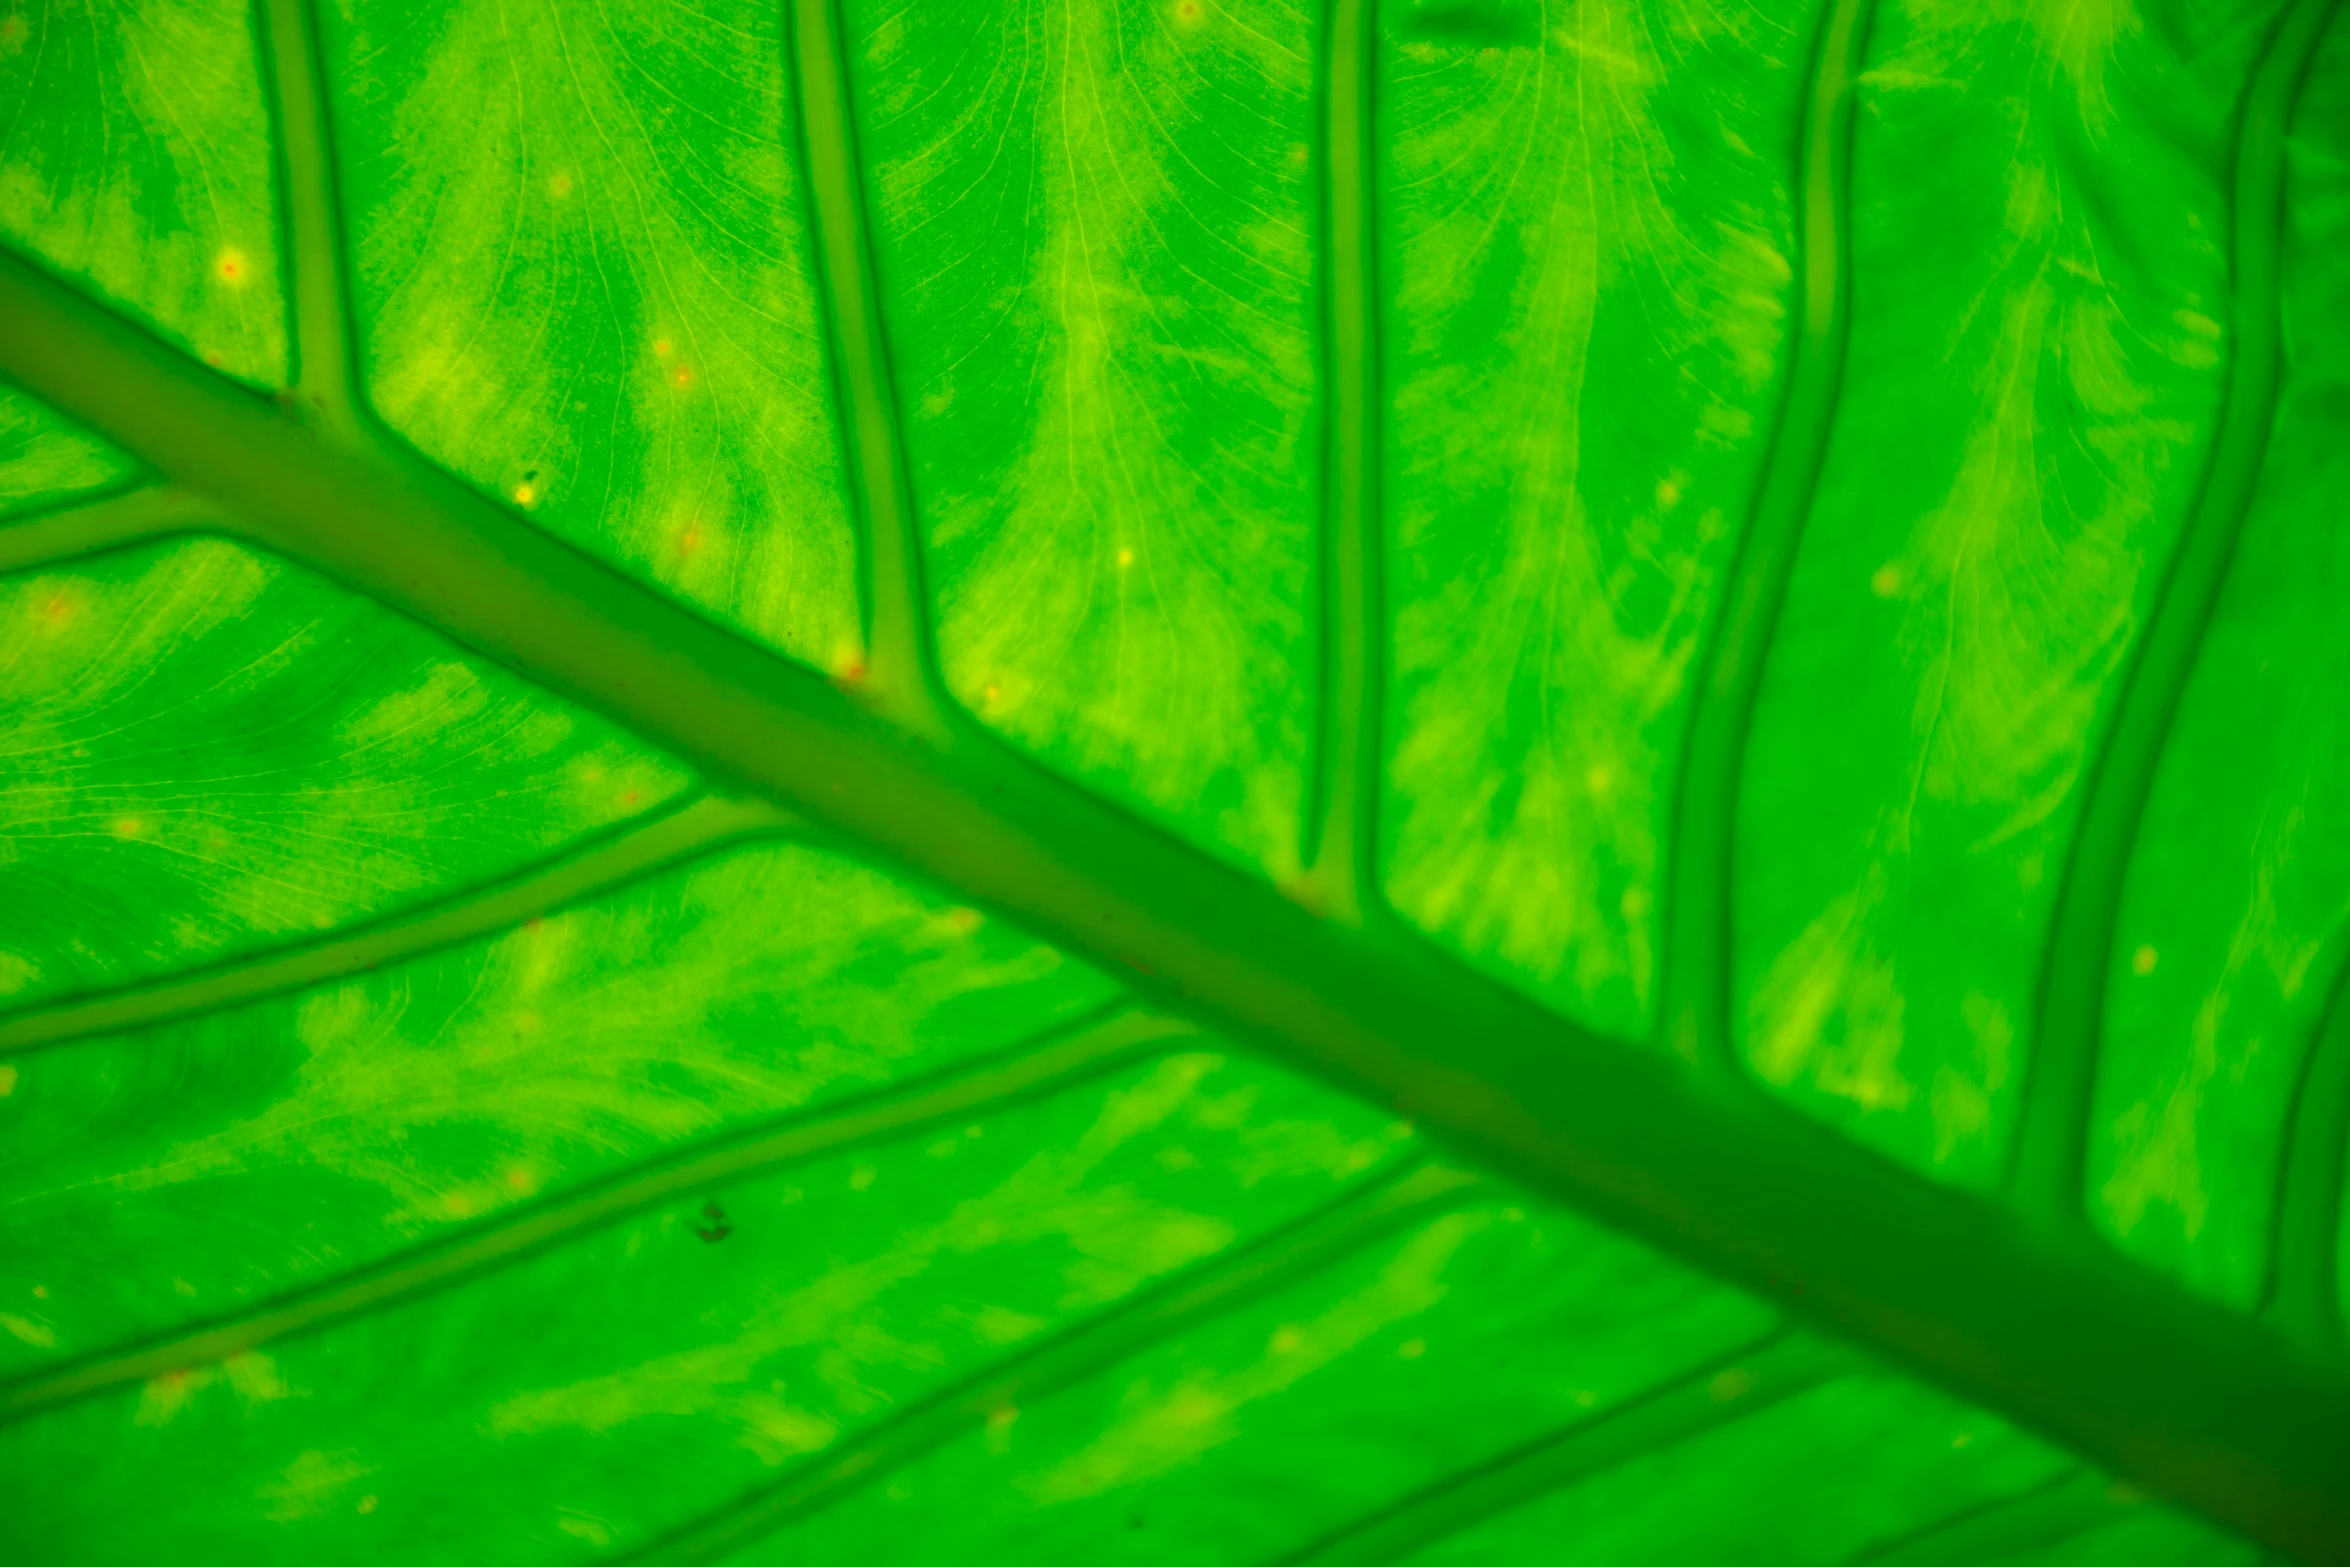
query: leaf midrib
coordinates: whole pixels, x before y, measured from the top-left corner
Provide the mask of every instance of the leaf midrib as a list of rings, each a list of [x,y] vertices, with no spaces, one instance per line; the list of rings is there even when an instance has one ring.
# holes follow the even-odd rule
[[[956,714],[935,744],[915,740],[808,671],[750,645],[506,514],[380,434],[346,450],[9,256],[0,263],[0,369],[234,515],[244,537],[333,575],[561,693],[601,708],[688,757],[1019,917],[1042,933],[1137,976],[1138,985],[1364,1095],[1396,1105],[1505,1171],[1800,1310],[2152,1487],[2312,1560],[2340,1559],[2350,1508],[2333,1481],[2350,1467],[2350,1386],[2261,1327],[2204,1303],[2083,1239],[2032,1233],[2008,1216],[1882,1163],[1739,1084],[1705,1081],[1583,1031],[1392,930],[1360,934],[1333,927],[1021,758]]]

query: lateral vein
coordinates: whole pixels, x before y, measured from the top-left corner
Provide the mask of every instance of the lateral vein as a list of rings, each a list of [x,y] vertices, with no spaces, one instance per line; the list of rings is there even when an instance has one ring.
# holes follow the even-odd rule
[[[983,1065],[864,1096],[847,1104],[793,1116],[626,1172],[277,1300],[133,1347],[54,1367],[0,1385],[0,1425],[139,1382],[253,1352],[268,1343],[316,1331],[492,1272],[637,1212],[723,1182],[739,1180],[856,1145],[912,1137],[927,1128],[1057,1091],[1188,1038],[1197,1031],[1181,1020],[1125,1010],[1037,1045],[1034,1041]]]
[[[797,820],[764,802],[703,798],[650,822],[637,823],[524,873],[323,941],[263,953],[151,984],[83,997],[0,1017],[0,1057],[188,1017],[353,975],[493,933],[639,879],[731,842],[791,831]]]

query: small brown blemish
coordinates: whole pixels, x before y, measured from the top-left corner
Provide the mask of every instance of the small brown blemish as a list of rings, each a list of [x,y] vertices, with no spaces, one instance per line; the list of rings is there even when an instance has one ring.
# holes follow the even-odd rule
[[[575,188],[572,175],[566,170],[552,176],[548,184],[550,195],[555,199],[559,200],[567,198]]]
[[[2153,974],[2158,962],[2158,953],[2152,945],[2140,945],[2133,954],[2131,961],[2132,972],[2139,977],[2145,977]]]
[[[1888,599],[1898,596],[1904,585],[1904,574],[1898,563],[1885,563],[1872,574],[1870,581],[1871,590],[1877,597]]]
[[[241,286],[248,278],[249,264],[245,254],[239,249],[232,247],[223,250],[216,259],[215,270],[221,281],[232,286]]]
[[[1752,1371],[1742,1367],[1734,1367],[1717,1374],[1708,1385],[1709,1394],[1716,1403],[1727,1403],[1740,1398],[1752,1389],[1755,1380]]]
[[[18,1082],[18,1069],[12,1064],[0,1064],[0,1099],[12,1095]],[[34,1294],[38,1297],[46,1294],[43,1289],[36,1287]]]

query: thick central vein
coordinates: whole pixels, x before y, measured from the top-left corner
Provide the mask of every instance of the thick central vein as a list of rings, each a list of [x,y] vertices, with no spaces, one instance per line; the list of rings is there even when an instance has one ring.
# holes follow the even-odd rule
[[[1181,845],[965,727],[922,745],[808,669],[738,638],[527,524],[419,460],[345,453],[24,262],[0,255],[0,372],[235,514],[256,537],[552,689],[603,711],[700,766],[960,890],[1288,1062],[1403,1112],[1488,1163],[1711,1270],[1769,1293],[1963,1395],[2023,1421],[2133,1479],[2315,1560],[2350,1535],[2350,1378],[2307,1361],[2275,1335],[2095,1247],[2032,1230],[1967,1195],[1930,1186],[1757,1096],[1720,1097],[1668,1060],[1595,1039],[1534,1004],[1420,947],[1343,929],[1305,913],[1266,883]]]

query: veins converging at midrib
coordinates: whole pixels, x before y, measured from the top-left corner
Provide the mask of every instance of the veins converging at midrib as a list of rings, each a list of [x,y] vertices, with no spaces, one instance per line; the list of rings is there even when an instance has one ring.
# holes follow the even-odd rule
[[[347,577],[353,574],[350,571],[346,569],[345,573],[346,577]],[[526,667],[529,667],[526,659]],[[431,504],[429,501],[427,504]],[[413,603],[413,600],[410,601]],[[136,444],[135,442],[132,444]],[[1472,1118],[1473,1120],[1473,1115]]]

